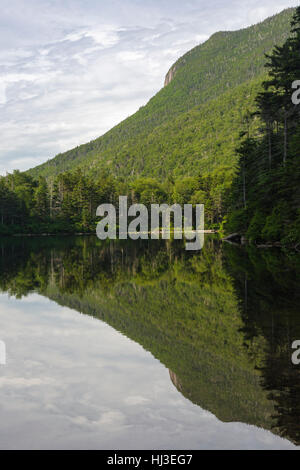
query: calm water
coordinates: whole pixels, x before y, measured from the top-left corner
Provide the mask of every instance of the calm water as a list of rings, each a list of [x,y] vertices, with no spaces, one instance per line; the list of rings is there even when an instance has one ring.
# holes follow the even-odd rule
[[[0,339],[6,343],[7,363],[0,367],[0,448],[155,449],[212,449],[216,448],[289,449],[300,445],[300,366],[291,364],[292,342],[300,337],[300,260],[296,256],[288,257],[275,250],[266,251],[223,245],[208,236],[201,253],[187,253],[179,242],[101,242],[94,237],[60,238],[32,238],[0,239]]]

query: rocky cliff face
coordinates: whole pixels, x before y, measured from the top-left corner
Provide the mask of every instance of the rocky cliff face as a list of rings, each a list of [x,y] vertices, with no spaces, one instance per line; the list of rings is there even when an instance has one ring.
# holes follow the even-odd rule
[[[167,86],[173,79],[176,73],[177,68],[176,65],[173,65],[168,72],[165,78],[164,86]]]

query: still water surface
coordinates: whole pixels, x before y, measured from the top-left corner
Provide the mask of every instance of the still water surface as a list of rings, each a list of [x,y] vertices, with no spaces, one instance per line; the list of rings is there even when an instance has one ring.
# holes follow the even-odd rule
[[[283,256],[279,251],[262,251],[224,245],[210,238],[206,239],[205,248],[199,253],[187,253],[178,242],[101,242],[94,237],[60,238],[0,239],[0,340],[5,341],[7,350],[7,364],[0,367],[0,448],[57,449],[291,449],[300,444],[300,367],[291,363],[291,343],[300,337],[299,258]]]

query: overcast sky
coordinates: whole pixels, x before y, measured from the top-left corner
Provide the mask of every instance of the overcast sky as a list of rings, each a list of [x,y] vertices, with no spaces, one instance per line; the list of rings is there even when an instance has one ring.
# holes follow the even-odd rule
[[[233,30],[253,24],[288,7],[298,5],[296,0],[121,0],[1,0],[0,25],[0,175],[17,168],[24,170],[43,162],[61,152],[97,137],[134,112],[162,87],[166,72],[178,57],[219,30]]]

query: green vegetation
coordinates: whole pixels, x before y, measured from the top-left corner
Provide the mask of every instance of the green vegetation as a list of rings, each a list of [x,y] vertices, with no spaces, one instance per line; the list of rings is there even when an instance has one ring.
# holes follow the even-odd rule
[[[218,226],[222,218],[223,202],[223,197],[230,185],[230,181],[222,179],[221,175],[216,172],[204,179],[200,176],[183,178],[175,180],[171,178],[162,183],[153,178],[142,178],[126,183],[113,177],[107,172],[103,172],[97,180],[79,170],[60,174],[49,182],[42,176],[37,181],[27,174],[16,171],[4,178],[0,178],[0,235],[20,234],[95,233],[97,220],[96,215],[96,209],[99,204],[110,202],[118,206],[118,199],[120,195],[128,195],[129,203],[141,203],[147,206],[152,203],[205,203],[206,211],[207,226],[212,227]]]

